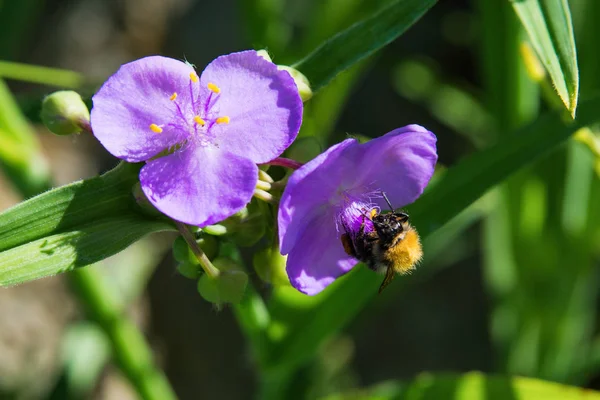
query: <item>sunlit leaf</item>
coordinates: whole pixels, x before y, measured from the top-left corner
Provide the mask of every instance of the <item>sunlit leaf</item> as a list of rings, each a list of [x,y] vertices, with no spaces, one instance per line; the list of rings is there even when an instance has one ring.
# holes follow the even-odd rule
[[[567,0],[511,0],[513,7],[520,19],[528,34],[529,38],[541,61],[544,65],[550,76],[557,92],[565,106],[574,119],[577,106],[579,87],[579,75],[571,16]]]
[[[150,232],[174,229],[171,225],[163,220],[143,214],[133,198],[132,187],[137,180],[139,166],[124,163],[102,176],[78,182],[49,191],[22,203],[0,214],[0,285],[10,285],[66,271],[78,267],[88,265],[113,255]]]
[[[592,390],[535,379],[520,377],[506,377],[494,375],[487,375],[477,372],[473,372],[462,375],[450,374],[424,374],[418,377],[414,381],[405,383],[393,382],[388,382],[369,388],[325,397],[321,400],[370,399],[392,399],[433,400],[445,399],[462,400],[577,400],[581,399],[592,400],[600,400],[600,393]]]
[[[346,30],[339,33],[324,43],[313,52],[293,66],[299,70],[309,79],[312,88],[315,92],[324,86],[338,74],[363,59],[371,55],[398,37],[417,21],[435,4],[437,0],[396,0],[369,17],[353,25]]]

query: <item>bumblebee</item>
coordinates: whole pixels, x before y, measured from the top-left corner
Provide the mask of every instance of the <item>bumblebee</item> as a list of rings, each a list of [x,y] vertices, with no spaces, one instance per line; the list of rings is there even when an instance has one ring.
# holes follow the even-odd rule
[[[390,208],[391,212],[383,214],[376,209],[370,210],[370,215],[364,214],[359,232],[353,239],[347,231],[341,237],[342,243],[347,254],[365,263],[370,269],[381,273],[385,273],[385,277],[379,289],[380,294],[391,282],[396,274],[406,274],[415,269],[417,263],[421,260],[423,253],[418,233],[410,223],[408,214],[401,212],[395,212],[385,193],[381,193]],[[375,231],[365,232],[365,221],[366,217],[372,221]]]

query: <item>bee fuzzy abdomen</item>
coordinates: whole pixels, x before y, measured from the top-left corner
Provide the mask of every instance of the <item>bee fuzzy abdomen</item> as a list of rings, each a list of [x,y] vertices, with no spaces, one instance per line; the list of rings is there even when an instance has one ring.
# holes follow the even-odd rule
[[[418,234],[414,228],[411,227],[406,230],[404,238],[394,245],[387,249],[384,254],[383,260],[399,274],[406,274],[415,269],[418,262],[422,259],[423,253]]]

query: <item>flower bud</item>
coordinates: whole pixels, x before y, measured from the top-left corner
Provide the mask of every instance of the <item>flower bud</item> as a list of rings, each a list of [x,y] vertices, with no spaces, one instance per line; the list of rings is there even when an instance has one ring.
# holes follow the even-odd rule
[[[228,232],[227,227],[221,224],[213,224],[202,228],[202,231],[208,235],[217,236],[222,236],[227,234]]]
[[[307,101],[311,98],[313,94],[308,79],[299,71],[294,68],[287,66],[281,65],[277,65],[278,69],[287,71],[294,80],[298,89],[301,98],[303,102]],[[256,52],[259,56],[270,62],[272,62],[271,58],[266,50],[260,50]]]
[[[266,226],[267,222],[264,215],[263,215],[260,202],[253,199],[244,209],[220,223],[226,227],[230,239],[239,246],[246,247],[254,246],[264,235],[266,231]]]
[[[60,135],[68,135],[81,132],[84,128],[89,127],[90,113],[87,107],[79,94],[73,91],[57,91],[45,97],[42,103],[41,120],[48,129],[55,134]]]
[[[298,91],[303,102],[305,102],[312,98],[313,93],[310,87],[310,83],[304,74],[294,68],[288,66],[278,65],[278,69],[287,71],[291,76],[294,80],[298,89]]]
[[[201,272],[199,264],[191,262],[181,262],[183,263],[179,263],[177,267],[177,271],[183,276],[190,279],[197,279],[201,276]]]
[[[272,62],[272,60],[267,51],[267,50],[262,49],[264,50],[259,50],[257,51],[257,55],[258,55],[266,60],[270,62]]]
[[[277,286],[290,285],[289,279],[286,272],[285,268],[287,257],[280,254],[279,249],[267,248],[256,253],[253,258],[253,265],[255,270],[261,279],[266,282]]]
[[[213,278],[206,274],[202,275],[198,281],[198,291],[203,298],[208,301],[217,305],[228,303],[237,304],[242,300],[248,281],[248,276],[236,263],[228,259],[216,259],[213,264],[221,271],[218,277]]]

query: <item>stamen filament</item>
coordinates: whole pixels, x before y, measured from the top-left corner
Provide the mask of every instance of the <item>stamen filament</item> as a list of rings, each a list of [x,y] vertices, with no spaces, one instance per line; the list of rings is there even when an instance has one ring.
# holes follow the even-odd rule
[[[217,118],[215,122],[218,124],[228,124],[230,122],[230,118],[228,116],[225,116]]]
[[[221,90],[220,89],[218,86],[212,83],[208,83],[207,87],[208,87],[209,90],[217,94],[219,94]]]
[[[168,98],[172,101],[174,101],[177,97],[177,93],[175,92]]]
[[[198,115],[194,117],[194,121],[199,125],[201,126],[205,126],[206,122],[199,116]]]
[[[151,124],[149,127],[153,132],[158,133],[162,133],[163,129],[157,125],[155,124]]]

